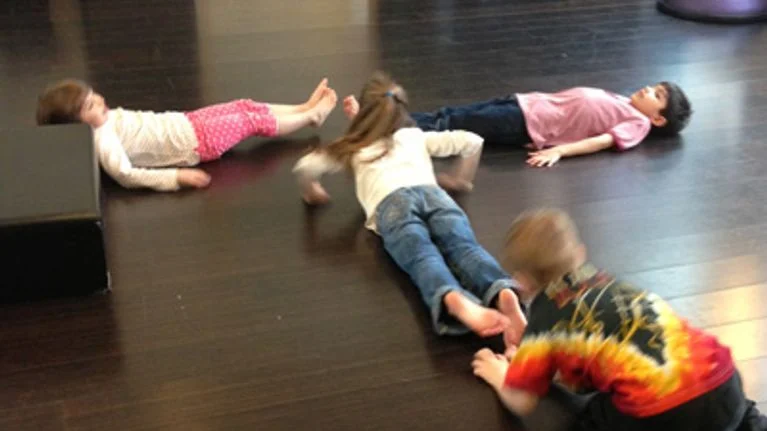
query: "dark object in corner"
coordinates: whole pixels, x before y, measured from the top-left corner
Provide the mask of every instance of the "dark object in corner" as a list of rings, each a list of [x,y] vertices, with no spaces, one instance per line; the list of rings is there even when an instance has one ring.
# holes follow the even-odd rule
[[[682,19],[707,22],[722,23],[746,23],[767,20],[767,0],[657,0],[657,6],[660,11]]]
[[[0,131],[0,302],[14,302],[68,296],[84,295],[109,289],[109,276],[106,263],[100,201],[99,165],[95,154],[91,130],[85,125],[67,125],[38,127]]]

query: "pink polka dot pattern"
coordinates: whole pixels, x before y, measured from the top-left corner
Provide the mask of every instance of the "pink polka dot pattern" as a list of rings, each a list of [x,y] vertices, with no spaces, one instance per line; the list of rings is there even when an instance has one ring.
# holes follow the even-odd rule
[[[226,103],[217,104],[186,113],[187,117],[192,125],[199,143],[197,150],[202,162],[218,159],[221,155],[246,138],[253,136],[264,136],[269,137],[277,135],[277,121],[270,108],[267,104],[254,102],[248,99],[241,99]]]

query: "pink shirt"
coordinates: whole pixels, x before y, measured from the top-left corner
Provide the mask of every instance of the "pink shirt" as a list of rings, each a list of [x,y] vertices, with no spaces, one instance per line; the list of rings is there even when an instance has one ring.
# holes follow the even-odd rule
[[[599,89],[583,87],[578,87],[552,94],[535,92],[516,95],[525,118],[528,132],[536,147],[540,149],[574,142],[606,133],[612,135],[615,147],[621,150],[629,149],[642,141],[650,131],[651,125],[649,118],[633,107],[628,98]]]

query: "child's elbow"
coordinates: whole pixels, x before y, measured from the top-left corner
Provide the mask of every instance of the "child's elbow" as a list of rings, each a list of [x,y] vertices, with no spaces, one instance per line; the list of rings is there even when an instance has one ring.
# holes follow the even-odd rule
[[[537,396],[531,393],[521,391],[516,393],[513,402],[509,403],[509,406],[515,414],[521,417],[530,416],[537,407],[539,399]]]
[[[527,395],[520,403],[516,412],[519,416],[524,417],[531,415],[537,407],[538,403],[538,396]]]
[[[473,152],[480,151],[485,141],[483,137],[479,135],[472,132],[466,132],[468,136],[468,142],[470,147],[472,148]]]

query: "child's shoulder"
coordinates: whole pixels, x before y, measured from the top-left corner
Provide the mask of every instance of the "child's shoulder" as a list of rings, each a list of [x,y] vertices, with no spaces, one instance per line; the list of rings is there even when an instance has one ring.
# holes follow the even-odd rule
[[[396,139],[401,137],[405,138],[414,137],[420,137],[424,135],[424,131],[417,127],[405,127],[401,128],[394,132],[393,137]]]
[[[629,103],[629,99],[624,96],[606,89],[593,87],[579,87],[577,88],[583,96],[590,99],[599,100],[605,100],[613,102],[624,103]]]
[[[394,132],[390,138],[383,138],[381,141],[386,143],[387,139],[393,141],[394,145],[406,145],[411,146],[425,143],[426,135],[424,131],[416,127],[407,127],[405,128],[401,128]]]

